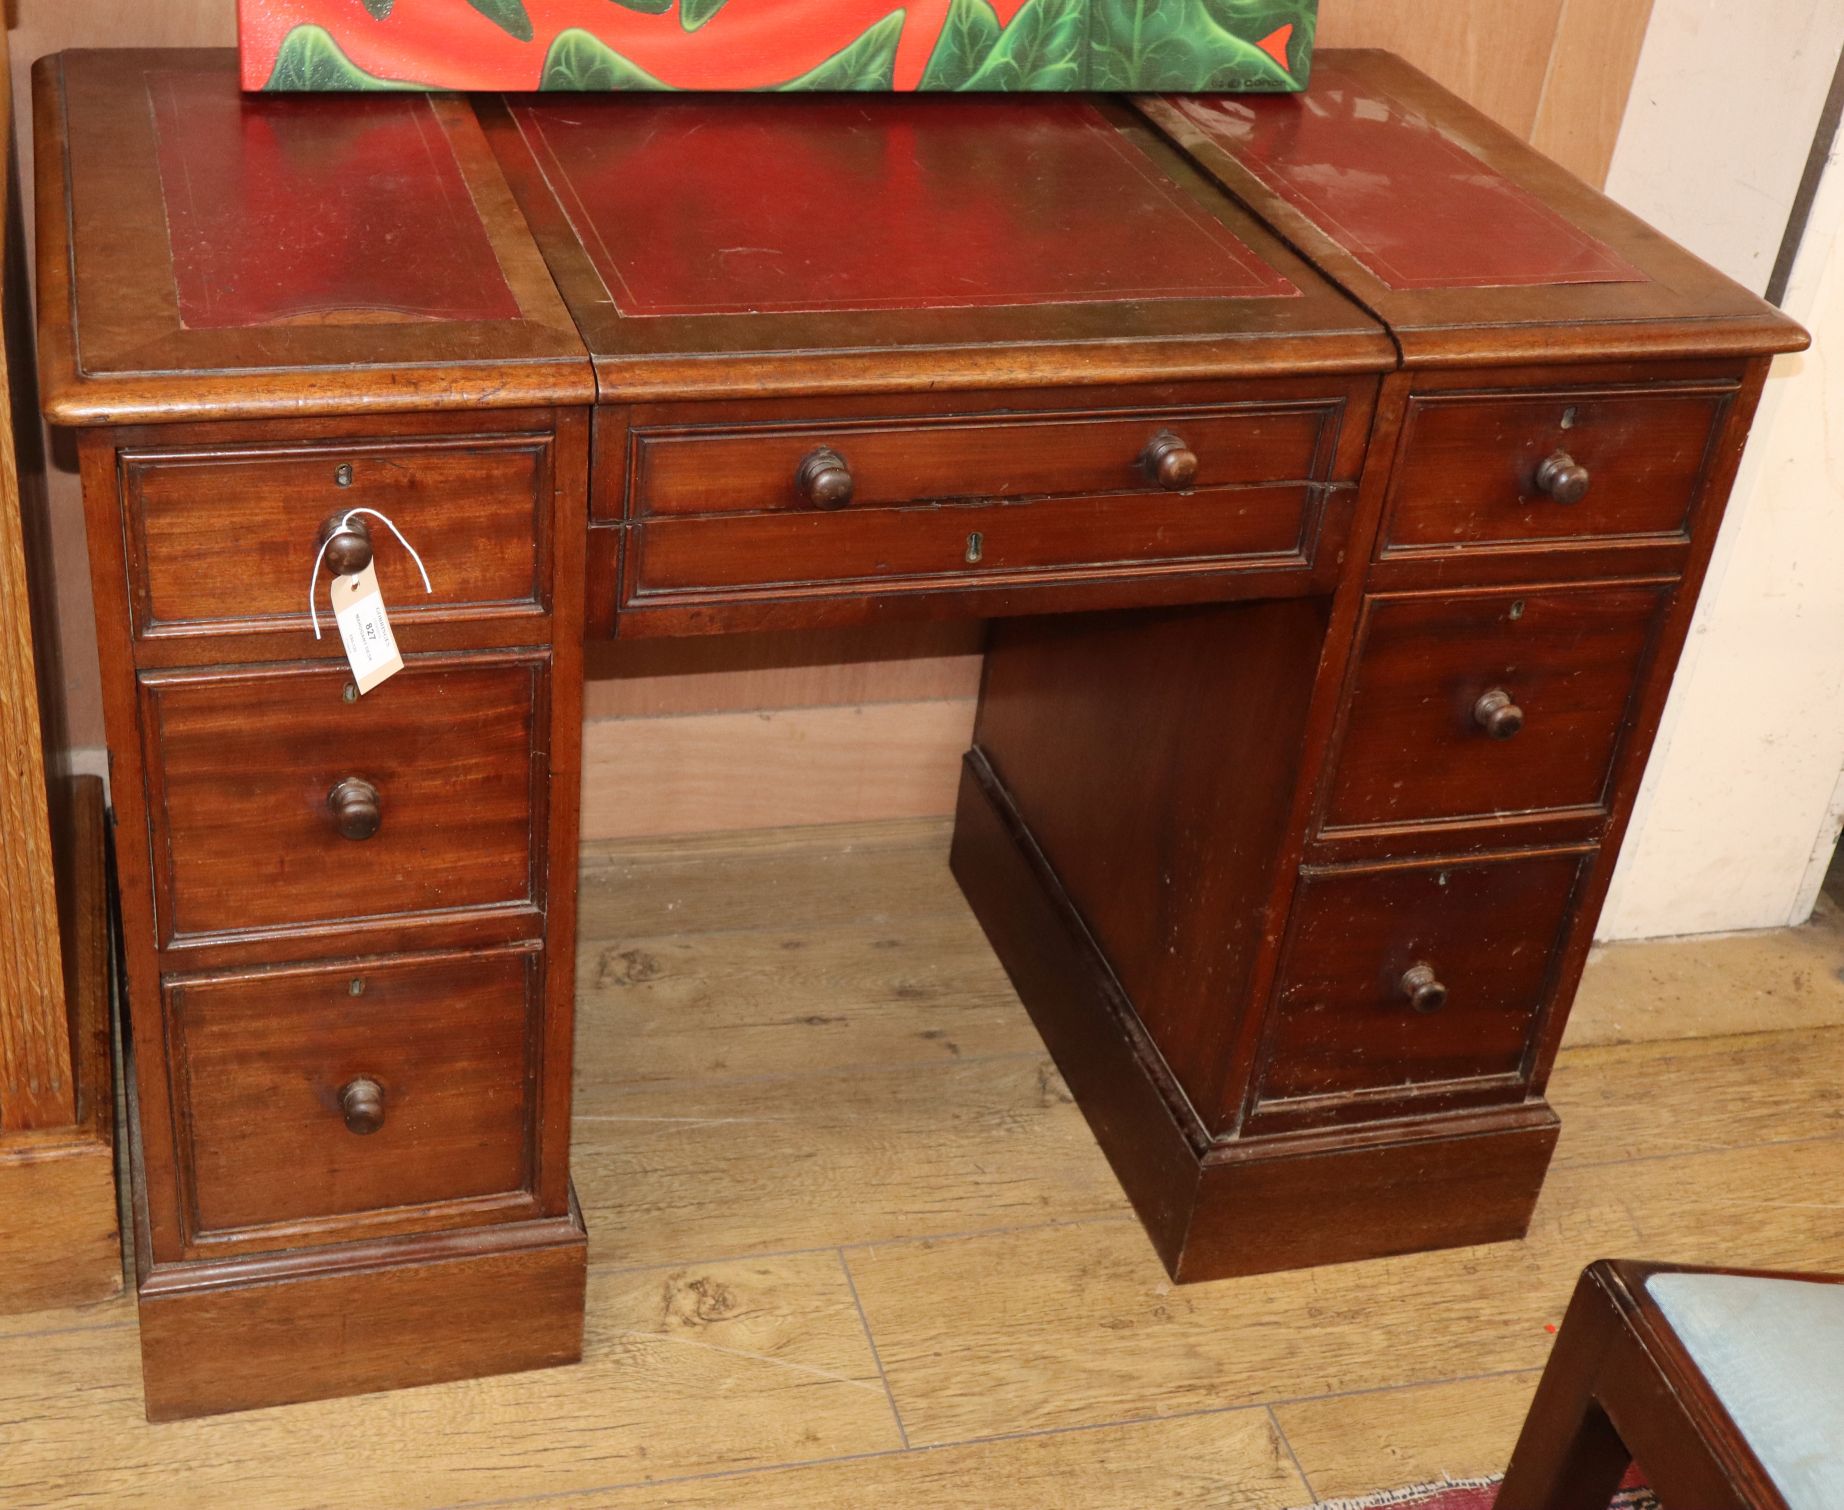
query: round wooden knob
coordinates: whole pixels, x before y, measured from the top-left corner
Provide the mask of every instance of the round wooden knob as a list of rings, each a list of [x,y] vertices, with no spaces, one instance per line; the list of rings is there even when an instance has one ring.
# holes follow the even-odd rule
[[[1478,699],[1473,708],[1474,721],[1491,737],[1497,740],[1510,740],[1524,728],[1525,717],[1524,713],[1505,689],[1492,689]]]
[[[1588,469],[1578,463],[1566,452],[1558,451],[1544,461],[1537,472],[1536,480],[1538,488],[1556,502],[1567,505],[1577,504],[1587,495],[1591,484],[1591,475]]]
[[[802,496],[816,507],[831,509],[842,508],[852,501],[855,481],[842,454],[827,446],[811,451],[801,462],[796,475],[797,486]]]
[[[1179,490],[1190,487],[1195,481],[1198,470],[1198,456],[1172,431],[1162,431],[1153,438],[1142,455],[1142,465],[1150,476],[1164,489]]]
[[[348,778],[338,783],[328,795],[328,806],[342,835],[349,840],[364,840],[374,836],[381,824],[381,801],[377,788],[360,778]]]
[[[1447,989],[1439,980],[1433,967],[1426,963],[1417,963],[1401,976],[1399,987],[1416,1012],[1427,1014],[1438,1011],[1446,1005],[1448,997]]]
[[[317,543],[325,546],[323,560],[335,575],[352,575],[364,570],[373,561],[373,545],[369,529],[362,517],[354,517],[348,520],[344,514],[335,514],[322,523]]]
[[[339,1094],[340,1109],[347,1129],[357,1135],[369,1135],[381,1129],[385,1120],[385,1112],[382,1086],[368,1078],[358,1078],[343,1087]]]

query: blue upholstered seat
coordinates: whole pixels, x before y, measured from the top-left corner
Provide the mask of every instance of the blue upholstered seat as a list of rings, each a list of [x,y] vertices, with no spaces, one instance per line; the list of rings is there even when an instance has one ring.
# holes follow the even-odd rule
[[[1844,1285],[1714,1274],[1661,1273],[1647,1280],[1649,1293],[1793,1510],[1840,1510],[1844,1505]]]

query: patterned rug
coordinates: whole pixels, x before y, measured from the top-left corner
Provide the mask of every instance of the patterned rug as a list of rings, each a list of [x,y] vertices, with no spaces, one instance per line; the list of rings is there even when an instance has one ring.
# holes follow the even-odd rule
[[[1465,1480],[1381,1492],[1373,1495],[1322,1502],[1301,1510],[1492,1510],[1500,1478]],[[1610,1510],[1662,1510],[1658,1501],[1635,1472],[1630,1474],[1611,1504]]]

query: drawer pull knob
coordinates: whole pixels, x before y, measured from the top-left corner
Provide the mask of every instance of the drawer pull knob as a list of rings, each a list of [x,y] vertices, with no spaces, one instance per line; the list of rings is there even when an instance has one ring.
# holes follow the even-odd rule
[[[1439,1011],[1447,1004],[1448,990],[1439,980],[1433,967],[1426,963],[1418,963],[1404,973],[1399,983],[1400,991],[1417,1013],[1429,1014]]]
[[[371,838],[381,826],[381,801],[377,788],[360,778],[348,778],[338,783],[328,795],[328,806],[342,835],[349,840],[361,841]]]
[[[335,575],[354,575],[364,570],[373,561],[373,544],[369,529],[362,517],[349,517],[343,513],[336,513],[322,523],[316,544],[324,547],[324,560]]]
[[[795,478],[802,496],[814,506],[829,509],[842,508],[851,502],[854,490],[854,480],[843,455],[829,447],[821,447],[809,453],[800,464]]]
[[[341,1113],[346,1126],[350,1132],[362,1136],[373,1134],[383,1127],[385,1119],[385,1112],[382,1086],[368,1078],[359,1078],[350,1082],[341,1089],[339,1096]]]
[[[1525,714],[1505,689],[1492,689],[1479,698],[1473,708],[1474,721],[1491,737],[1497,740],[1510,740],[1524,728]]]
[[[1169,490],[1181,490],[1189,487],[1195,482],[1198,470],[1198,456],[1174,433],[1168,430],[1155,435],[1142,455],[1141,462],[1146,471],[1160,487]]]
[[[1591,475],[1588,469],[1577,462],[1566,452],[1558,451],[1543,461],[1537,473],[1536,480],[1538,488],[1556,502],[1567,505],[1579,503],[1588,493],[1591,485]]]

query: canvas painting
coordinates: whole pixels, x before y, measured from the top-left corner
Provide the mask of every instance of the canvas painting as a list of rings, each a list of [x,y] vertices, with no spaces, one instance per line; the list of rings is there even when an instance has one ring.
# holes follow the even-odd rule
[[[899,6],[888,0],[238,0],[243,84],[249,90],[449,89],[511,91],[714,90],[1287,92],[1306,87],[1313,45],[1318,0],[914,0]]]

